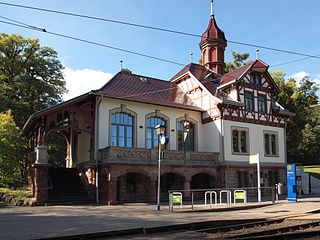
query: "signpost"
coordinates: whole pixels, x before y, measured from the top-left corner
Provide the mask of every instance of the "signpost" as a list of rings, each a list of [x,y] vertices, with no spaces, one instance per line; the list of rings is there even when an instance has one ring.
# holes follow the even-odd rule
[[[287,167],[287,187],[288,197],[288,201],[292,201],[296,202],[297,201],[296,190],[296,164],[288,164]]]
[[[261,183],[260,174],[260,164],[259,153],[255,154],[257,155],[250,155],[249,159],[249,163],[252,164],[256,163],[257,165],[257,177],[258,193],[258,202],[261,203],[261,185],[260,181]]]

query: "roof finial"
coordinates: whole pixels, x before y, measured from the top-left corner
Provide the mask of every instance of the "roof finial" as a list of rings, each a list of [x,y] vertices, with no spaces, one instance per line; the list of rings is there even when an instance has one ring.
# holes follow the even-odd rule
[[[256,59],[259,59],[259,49],[256,49]]]
[[[123,60],[120,60],[120,71],[122,71],[122,66]]]
[[[190,63],[194,62],[193,61],[193,53],[190,53]]]
[[[214,15],[213,2],[213,0],[211,0],[211,17],[215,16]]]

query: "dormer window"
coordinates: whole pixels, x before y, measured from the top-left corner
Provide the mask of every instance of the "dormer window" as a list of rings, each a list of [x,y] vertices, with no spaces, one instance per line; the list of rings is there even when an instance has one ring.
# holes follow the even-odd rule
[[[250,80],[253,85],[259,85],[257,86],[261,85],[261,75],[258,73],[252,72],[251,75]]]

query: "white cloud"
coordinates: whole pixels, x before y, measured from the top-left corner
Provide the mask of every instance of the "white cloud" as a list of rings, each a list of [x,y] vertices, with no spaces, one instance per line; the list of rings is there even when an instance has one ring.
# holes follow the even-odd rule
[[[63,71],[65,82],[66,80],[66,88],[67,88],[69,92],[63,95],[64,100],[68,100],[72,98],[93,90],[97,89],[101,87],[111,79],[112,75],[112,74],[100,71],[88,69],[74,70],[70,68],[65,68]]]
[[[320,74],[316,75],[313,79],[313,81],[314,81],[318,84],[320,84]]]
[[[287,78],[294,78],[296,81],[297,86],[300,86],[300,83],[303,78],[308,75],[309,77],[310,75],[310,74],[304,71],[300,71],[302,72],[295,73]]]

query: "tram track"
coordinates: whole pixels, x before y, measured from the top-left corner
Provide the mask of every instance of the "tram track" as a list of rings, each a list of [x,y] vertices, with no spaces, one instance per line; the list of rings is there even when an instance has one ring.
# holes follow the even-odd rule
[[[235,226],[227,226],[222,228],[208,229],[199,230],[196,232],[208,233],[206,239],[289,239],[316,236],[320,236],[320,221],[316,220],[317,221],[303,220],[304,221],[289,220],[289,218],[285,218],[283,219],[274,220],[260,221],[255,223],[234,225]]]
[[[251,219],[216,221],[212,221],[198,222],[146,228],[127,229],[87,234],[82,234],[75,236],[70,236],[47,238],[43,239],[50,240],[74,239],[129,239],[200,239],[295,239],[309,237],[320,236],[320,220],[294,220],[298,215],[301,219],[302,214],[294,215],[271,219]],[[311,212],[303,214],[303,217],[311,216]]]

